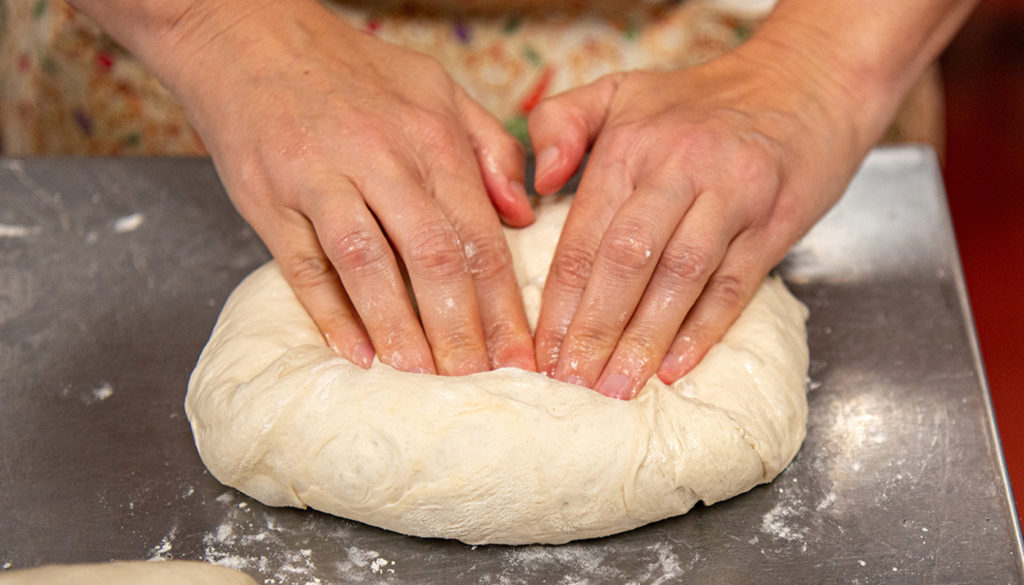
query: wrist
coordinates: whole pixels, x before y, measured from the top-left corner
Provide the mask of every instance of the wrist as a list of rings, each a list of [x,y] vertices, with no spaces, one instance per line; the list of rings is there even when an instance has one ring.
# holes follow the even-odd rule
[[[834,141],[831,146],[858,160],[880,138],[899,102],[899,93],[887,88],[881,80],[854,60],[828,46],[829,38],[813,27],[793,22],[783,23],[777,20],[763,27],[735,51],[738,56],[754,64],[756,72],[773,80],[775,87],[785,88],[787,102],[779,109],[796,113],[803,119],[807,130],[815,131],[826,130]]]
[[[845,113],[853,124],[859,149],[867,150],[879,139],[908,91],[939,54],[968,15],[977,0],[917,0],[905,2],[886,0],[863,0],[857,3],[838,0],[779,0],[775,8],[752,37],[739,49],[755,55],[767,48],[775,67],[798,73],[793,82],[813,96],[822,96],[833,117],[842,118]]]
[[[67,0],[71,7],[96,21],[108,34],[145,64],[148,69],[163,81],[166,77],[163,71],[166,67],[167,55],[173,54],[177,44],[174,39],[179,36],[180,30],[201,23],[208,14],[216,12],[221,2],[204,2],[200,0]]]
[[[299,59],[299,43],[293,42],[297,30],[311,36],[311,22],[323,21],[323,8],[314,0],[291,0],[287,2],[253,2],[249,0],[180,0],[192,3],[161,31],[148,45],[142,56],[147,65],[179,98],[186,100],[194,93],[209,93],[211,85],[230,83],[229,79],[242,75],[257,75],[275,60],[283,58]]]
[[[295,86],[295,77],[316,68],[317,55],[325,52],[346,61],[356,59],[365,52],[359,42],[364,35],[333,15],[315,0],[291,0],[287,2],[253,2],[249,0],[198,0],[195,9],[183,15],[158,39],[151,41],[149,48],[154,57],[146,61],[147,66],[171,91],[184,106],[195,128],[204,138],[211,132],[220,132],[227,121],[244,119],[269,106],[262,97],[280,90],[282,85]],[[318,91],[314,77],[301,77],[310,92]],[[319,46],[330,42],[330,47]]]

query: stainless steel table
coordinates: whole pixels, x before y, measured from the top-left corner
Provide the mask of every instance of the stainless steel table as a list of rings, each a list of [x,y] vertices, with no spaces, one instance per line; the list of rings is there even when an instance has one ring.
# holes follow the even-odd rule
[[[672,583],[1023,583],[1021,545],[937,166],[930,150],[902,148],[874,152],[841,202],[788,257],[779,270],[811,311],[810,419],[807,440],[796,460],[775,482],[725,502],[618,536],[561,546],[471,547],[454,542],[411,538],[310,511],[268,508],[218,483],[202,468],[181,408],[187,378],[225,297],[242,276],[269,257],[259,241],[232,210],[208,161],[183,159],[62,159],[0,160],[0,568],[18,568],[46,563],[141,558],[201,559],[242,569],[268,584],[389,583],[581,584]]]

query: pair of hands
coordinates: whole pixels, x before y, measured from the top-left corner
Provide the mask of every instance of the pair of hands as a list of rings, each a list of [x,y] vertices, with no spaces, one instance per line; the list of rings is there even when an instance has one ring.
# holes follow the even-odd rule
[[[618,73],[539,103],[529,117],[529,130],[537,156],[536,190],[543,195],[557,191],[577,169],[586,151],[592,152],[551,266],[535,338],[528,327],[498,216],[511,226],[529,225],[533,215],[523,187],[524,157],[520,144],[457,85],[434,60],[353,30],[316,5],[292,13],[291,22],[268,18],[273,2],[205,40],[191,57],[192,71],[177,71],[176,88],[214,160],[234,204],[267,245],[302,303],[337,353],[366,368],[375,356],[401,370],[457,375],[506,366],[535,370],[621,398],[631,399],[653,373],[670,383],[695,366],[744,308],[771,267],[839,196],[860,158],[847,146],[848,121],[826,102],[844,100],[807,82],[800,71],[773,66],[768,48],[752,43],[704,66],[679,71]],[[412,283],[419,319],[405,289],[403,270]],[[218,66],[218,52],[232,56],[234,67]]]

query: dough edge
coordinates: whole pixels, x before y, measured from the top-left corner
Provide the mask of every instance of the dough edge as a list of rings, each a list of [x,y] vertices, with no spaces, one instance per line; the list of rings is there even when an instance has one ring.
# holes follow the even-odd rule
[[[504,369],[455,378],[399,372],[379,363],[364,371],[332,353],[272,262],[248,276],[230,296],[189,381],[186,409],[202,460],[216,478],[266,504],[312,508],[406,534],[457,539],[470,544],[559,543],[608,535],[687,512],[698,500],[710,505],[772,480],[796,455],[806,432],[806,308],[789,293],[779,278],[769,278],[725,337],[690,374],[669,387],[652,377],[636,400],[623,402],[531,372]]]
[[[256,585],[255,581],[243,573],[229,568],[195,561],[176,561],[118,561],[107,563],[95,563],[60,565],[53,565],[0,572],[0,584],[7,585]]]

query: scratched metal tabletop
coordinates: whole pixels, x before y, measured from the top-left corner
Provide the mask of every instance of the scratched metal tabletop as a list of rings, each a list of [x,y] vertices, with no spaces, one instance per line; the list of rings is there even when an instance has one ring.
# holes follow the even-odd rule
[[[561,546],[471,547],[455,542],[408,537],[311,511],[269,508],[213,480],[197,457],[182,406],[188,376],[229,290],[246,274],[269,257],[263,246],[233,211],[207,159],[70,159],[0,160],[0,568],[11,569],[50,563],[139,559],[198,559],[241,569],[267,584],[393,583],[580,584],[673,583],[1022,583],[1021,544],[936,161],[928,149],[898,148],[873,152],[841,203],[793,250],[779,270],[793,290],[810,308],[810,413],[807,440],[793,464],[773,482],[728,501],[620,535]]]

